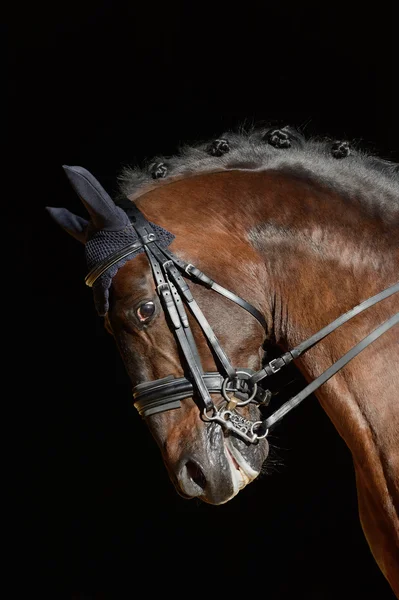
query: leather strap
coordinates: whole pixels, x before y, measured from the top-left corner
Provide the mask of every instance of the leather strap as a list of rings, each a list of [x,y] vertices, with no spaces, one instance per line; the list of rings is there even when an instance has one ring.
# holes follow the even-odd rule
[[[132,225],[144,243],[146,243],[149,241],[153,241],[156,237],[153,229],[150,224],[141,212],[134,203],[125,198],[118,201],[118,206],[123,209],[131,220]],[[155,237],[149,236],[152,238],[148,240],[148,235],[152,233]]]
[[[239,305],[257,319],[265,330],[267,331],[267,324],[262,314],[254,307],[246,301],[236,294],[218,284],[190,263],[186,263],[177,257],[166,248],[162,248],[162,252],[172,260],[175,265],[177,265],[180,270],[186,274],[190,275],[196,282],[200,283],[206,287],[213,290]]]
[[[195,341],[189,323],[186,312],[179,293],[172,281],[170,281],[166,268],[166,265],[165,258],[157,245],[152,243],[148,245],[150,253],[154,256],[154,265],[156,261],[161,268],[163,275],[170,288],[175,305],[179,315],[179,317],[184,328],[184,331],[191,349],[191,351],[201,373],[203,372],[201,361]]]
[[[284,404],[263,422],[262,426],[265,430],[269,430],[289,412],[294,408],[299,405],[302,401],[316,390],[346,365],[351,360],[387,331],[399,323],[399,313],[397,313],[378,327],[350,350],[335,363],[308,385],[300,392]]]
[[[151,245],[149,242],[145,247],[157,286],[157,291],[166,314],[168,315],[172,329],[177,339],[181,349],[184,355],[189,369],[191,373],[197,390],[205,407],[210,410],[214,405],[202,378],[202,370],[198,365],[196,357],[193,353],[190,342],[185,333],[185,328],[180,318],[179,313],[176,307],[176,303],[182,301],[173,292],[169,283],[164,277],[162,267],[155,257],[151,250]],[[188,321],[186,318],[187,326],[188,328]]]
[[[322,329],[290,351],[290,353],[294,359],[299,357],[304,352],[312,347],[340,326],[358,314],[379,302],[391,296],[399,291],[399,281],[396,284],[369,298],[342,315]]]
[[[87,286],[92,287],[96,280],[107,270],[116,263],[130,255],[136,252],[144,246],[141,240],[139,240],[132,244],[126,246],[119,251],[114,253],[109,257],[105,259],[89,272],[85,278],[85,282]]]
[[[216,336],[196,301],[193,297],[187,284],[174,266],[172,261],[168,261],[165,265],[168,273],[184,299],[186,302],[188,307],[199,324],[210,346],[224,371],[229,378],[234,378],[236,371],[230,362],[226,354],[220,344]]]
[[[176,378],[170,376],[155,382],[149,382],[135,386],[133,394],[134,404],[141,416],[146,417],[157,412],[181,407],[180,401],[193,395],[194,391],[193,382],[186,378]],[[224,379],[219,373],[204,373],[203,378],[208,392],[220,392]]]
[[[155,413],[180,407],[180,401],[186,398],[192,397],[194,390],[193,382],[186,377],[176,378],[172,375],[155,381],[138,384],[133,391],[134,404],[141,416],[145,417]],[[225,379],[219,372],[206,372],[202,376],[209,393],[221,393]],[[259,393],[255,400],[260,403],[267,403],[271,395],[269,391],[258,388]],[[235,393],[239,389],[235,386],[236,382],[229,381],[225,391]],[[239,368],[239,372],[246,372],[249,376],[253,371],[249,369]]]
[[[264,367],[253,375],[250,380],[253,384],[260,381],[264,378],[278,372],[281,368],[300,356],[343,324],[360,313],[381,301],[391,296],[399,291],[399,282],[370,298],[369,298],[345,313],[293,349],[276,359],[270,362]]]

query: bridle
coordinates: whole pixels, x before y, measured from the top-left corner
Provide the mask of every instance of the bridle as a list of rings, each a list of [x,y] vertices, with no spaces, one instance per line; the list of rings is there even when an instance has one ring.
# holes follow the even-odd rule
[[[185,360],[187,376],[176,378],[172,375],[167,377],[136,385],[133,389],[134,404],[142,418],[165,411],[180,408],[182,399],[193,398],[200,404],[203,421],[218,423],[224,428],[249,443],[256,443],[267,436],[269,431],[288,413],[341,369],[351,360],[387,331],[399,323],[399,313],[395,314],[369,334],[336,362],[266,419],[253,422],[241,416],[236,409],[252,403],[262,406],[268,405],[272,395],[270,390],[263,388],[261,382],[272,376],[354,316],[399,291],[399,282],[353,308],[291,350],[269,362],[257,372],[244,367],[234,368],[203,313],[191,293],[186,277],[217,292],[240,306],[254,316],[263,327],[267,329],[266,321],[257,309],[237,295],[218,284],[190,263],[186,263],[165,248],[159,245],[157,236],[150,224],[134,203],[126,199],[118,202],[118,206],[126,212],[138,237],[137,241],[112,254],[91,270],[84,280],[90,288],[111,266],[141,249],[145,250],[151,267],[158,295],[170,328],[173,332]],[[212,351],[219,370],[215,372],[204,372],[187,316],[185,305],[197,321]],[[216,408],[211,397],[212,393],[220,394],[224,401],[222,407]]]

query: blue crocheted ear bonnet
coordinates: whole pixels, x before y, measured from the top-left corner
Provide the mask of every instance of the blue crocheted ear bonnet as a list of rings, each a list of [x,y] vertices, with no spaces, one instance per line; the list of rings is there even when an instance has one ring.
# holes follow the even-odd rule
[[[85,251],[88,270],[90,271],[112,255],[125,247],[138,241],[138,236],[125,210],[115,203],[92,174],[82,167],[63,166],[66,174],[72,186],[85,206],[90,216],[90,222],[63,208],[46,207],[50,214],[59,225],[74,237],[85,244]],[[97,311],[100,316],[104,316],[107,312],[109,307],[109,291],[113,278],[117,272],[125,263],[144,251],[142,246],[133,253],[108,268],[95,282],[93,286],[94,300]],[[157,243],[162,247],[168,247],[175,236],[161,227],[150,222],[154,232],[157,236]],[[127,203],[134,204],[127,200],[122,203],[125,207]]]

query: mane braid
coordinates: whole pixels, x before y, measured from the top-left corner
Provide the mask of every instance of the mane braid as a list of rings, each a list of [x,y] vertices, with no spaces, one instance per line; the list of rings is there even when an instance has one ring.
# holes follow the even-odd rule
[[[399,211],[399,165],[366,153],[357,144],[339,140],[311,138],[307,139],[302,133],[290,127],[285,127],[281,129],[260,127],[246,131],[241,128],[238,132],[227,132],[216,139],[192,146],[183,146],[177,155],[169,157],[156,157],[141,167],[125,167],[118,177],[119,191],[122,196],[129,196],[133,200],[144,193],[172,181],[196,175],[227,170],[281,170],[329,187],[341,194],[351,197],[356,197],[374,210],[378,210],[385,214]]]

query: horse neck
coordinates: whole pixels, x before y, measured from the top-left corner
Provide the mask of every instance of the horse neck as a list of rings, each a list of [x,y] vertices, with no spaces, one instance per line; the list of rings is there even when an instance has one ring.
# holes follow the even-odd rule
[[[265,265],[265,288],[269,290],[268,303],[273,316],[275,339],[284,351],[292,348],[354,306],[396,282],[399,271],[397,244],[399,237],[398,222],[385,223],[383,218],[367,212],[359,203],[351,202],[317,186],[272,174],[265,174],[265,200],[256,205],[258,224],[248,232],[252,242],[262,254]],[[338,431],[352,451],[358,478],[366,477],[376,496],[392,508],[381,488],[389,490],[389,494],[399,506],[399,400],[399,351],[397,327],[374,343],[319,389],[317,396]],[[346,323],[301,357],[296,363],[308,381],[314,379],[380,324],[399,310],[399,298],[394,295]]]
[[[399,226],[378,218],[372,213],[362,209],[361,204],[341,197],[308,182],[303,182],[275,173],[264,173],[266,197],[258,195],[259,201],[254,212],[258,221],[249,231],[251,241],[262,255],[265,266],[265,287],[268,292],[268,305],[271,312],[276,343],[286,350],[292,348],[351,308],[396,282],[399,269],[399,257],[397,249]],[[306,378],[312,379],[390,316],[398,310],[398,299],[396,295],[358,315],[301,357],[298,363]],[[367,363],[378,364],[375,354],[383,353],[389,333],[374,350],[379,342],[363,353]],[[364,362],[361,357],[340,374],[357,371],[359,362]],[[368,378],[363,377],[356,385],[357,389],[369,386]]]

